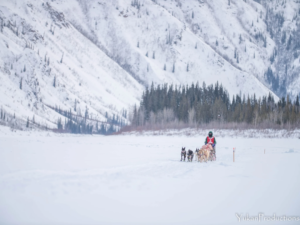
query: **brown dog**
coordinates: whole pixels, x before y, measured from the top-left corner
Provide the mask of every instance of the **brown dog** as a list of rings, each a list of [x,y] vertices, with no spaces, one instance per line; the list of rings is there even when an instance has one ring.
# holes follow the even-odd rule
[[[207,162],[208,161],[210,156],[210,152],[212,149],[211,145],[210,144],[206,145],[202,146],[203,147],[199,150],[198,155],[198,161],[203,162],[203,161]]]
[[[205,150],[201,149],[200,149],[197,154],[198,162],[203,162],[201,161],[205,158],[203,158],[204,154],[203,151]]]
[[[210,150],[209,149],[205,149],[203,153],[203,154],[205,158],[205,159],[206,164],[210,156]]]

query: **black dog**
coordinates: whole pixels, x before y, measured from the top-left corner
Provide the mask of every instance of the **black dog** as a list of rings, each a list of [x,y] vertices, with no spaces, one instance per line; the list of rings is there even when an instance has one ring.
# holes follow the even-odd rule
[[[181,155],[181,161],[182,161],[184,157],[184,162],[186,158],[186,152],[185,147],[183,148],[182,146]]]
[[[200,149],[196,148],[195,155],[196,155],[195,158],[196,156],[195,160],[197,160],[198,153]]]
[[[192,150],[188,150],[188,161],[191,161],[189,162],[193,161],[194,154]]]

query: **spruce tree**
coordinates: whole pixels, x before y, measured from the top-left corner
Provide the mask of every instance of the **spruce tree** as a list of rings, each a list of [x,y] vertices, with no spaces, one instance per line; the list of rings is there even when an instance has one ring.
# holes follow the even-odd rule
[[[297,95],[295,103],[296,106],[299,107],[299,95]]]
[[[292,42],[292,37],[291,34],[287,42],[287,46],[286,49],[289,50]]]
[[[63,61],[64,53],[63,53],[61,58],[60,63],[64,62]]]
[[[53,83],[53,87],[56,87],[56,76],[54,76]]]

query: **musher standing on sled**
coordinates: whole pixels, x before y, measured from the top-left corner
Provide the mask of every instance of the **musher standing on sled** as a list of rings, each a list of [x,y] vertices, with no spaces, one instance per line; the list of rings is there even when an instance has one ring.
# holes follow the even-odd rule
[[[214,136],[213,137],[213,132],[211,131],[209,131],[208,135],[205,140],[205,145],[207,144],[211,144],[213,148],[214,159],[213,159],[215,162],[216,158],[216,150],[215,146],[216,144],[216,140]]]

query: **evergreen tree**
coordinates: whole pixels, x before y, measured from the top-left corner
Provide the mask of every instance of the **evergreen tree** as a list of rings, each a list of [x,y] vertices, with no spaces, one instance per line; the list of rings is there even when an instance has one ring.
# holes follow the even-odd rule
[[[64,62],[63,61],[64,53],[63,53],[61,58],[60,63]]]
[[[286,41],[286,34],[285,30],[282,34],[281,42],[283,45]]]
[[[61,120],[61,118],[59,118],[57,122],[57,128],[58,130],[62,130],[63,126]]]
[[[291,34],[287,42],[287,46],[286,49],[289,50],[292,42],[292,37]]]

